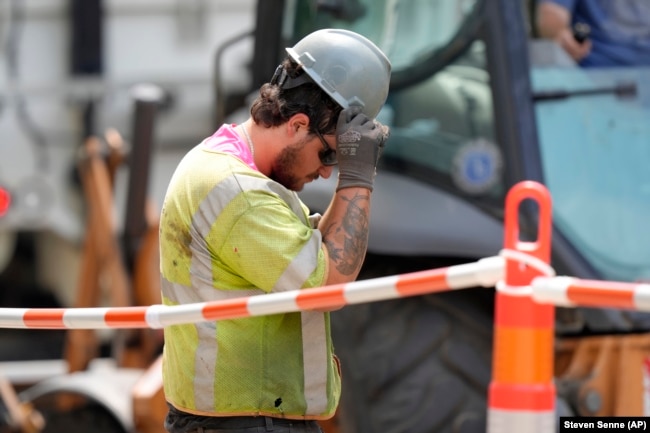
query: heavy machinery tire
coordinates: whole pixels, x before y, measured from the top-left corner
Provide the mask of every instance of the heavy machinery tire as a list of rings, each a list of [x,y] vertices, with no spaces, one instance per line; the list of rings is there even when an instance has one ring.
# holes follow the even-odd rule
[[[487,390],[491,375],[492,319],[494,289],[480,288],[350,306],[332,313],[332,326],[335,351],[342,361],[343,396],[337,417],[340,433],[484,433],[486,429],[486,412]],[[377,277],[387,273],[396,274],[414,270],[404,267],[388,267],[386,262],[379,261],[370,269],[366,266],[363,278]]]
[[[44,407],[41,403],[37,408],[43,417],[45,422],[45,428],[39,433],[59,433],[82,432],[105,433],[128,433],[117,419],[105,407],[97,403],[89,402],[71,410],[62,411],[54,409],[53,406]]]
[[[134,369],[120,368],[111,361],[98,359],[93,361],[88,370],[48,378],[22,391],[19,395],[19,399],[30,404],[43,418],[45,427],[41,433],[91,432],[96,433],[129,433],[135,430],[130,390],[142,374],[142,370]]]

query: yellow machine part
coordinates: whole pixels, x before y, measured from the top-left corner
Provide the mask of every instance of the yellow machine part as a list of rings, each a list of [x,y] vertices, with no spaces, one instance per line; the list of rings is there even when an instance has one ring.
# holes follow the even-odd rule
[[[649,416],[650,400],[650,334],[636,334],[634,335],[613,335],[562,339],[557,342],[555,362],[555,372],[558,388],[558,392],[562,392],[580,416]]]

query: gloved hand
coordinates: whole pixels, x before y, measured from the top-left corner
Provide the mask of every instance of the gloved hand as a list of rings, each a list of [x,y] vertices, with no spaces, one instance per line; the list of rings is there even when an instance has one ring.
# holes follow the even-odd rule
[[[342,111],[338,120],[336,133],[337,139],[337,146],[336,150],[339,168],[339,173],[337,190],[352,187],[365,187],[372,191],[376,172],[376,166],[386,141],[389,135],[389,128],[375,120],[371,120],[361,112],[361,107],[353,106]]]

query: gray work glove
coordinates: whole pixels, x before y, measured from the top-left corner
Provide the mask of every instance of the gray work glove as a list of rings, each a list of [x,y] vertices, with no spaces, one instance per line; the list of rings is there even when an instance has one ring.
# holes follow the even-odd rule
[[[336,133],[337,137],[337,146],[336,150],[339,168],[339,173],[337,190],[352,187],[365,187],[372,191],[376,172],[376,166],[386,141],[389,135],[389,128],[361,113],[361,107],[353,106],[342,111],[338,120]]]

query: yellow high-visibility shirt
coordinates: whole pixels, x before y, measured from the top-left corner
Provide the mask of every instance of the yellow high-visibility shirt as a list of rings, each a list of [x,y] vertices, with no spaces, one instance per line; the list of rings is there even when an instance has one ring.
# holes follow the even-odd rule
[[[307,209],[295,193],[268,178],[256,170],[245,143],[241,141],[231,126],[225,125],[207,141],[191,150],[180,163],[170,182],[161,213],[160,226],[161,277],[163,301],[166,305],[186,304],[322,286],[326,278],[327,266],[320,232],[311,225]],[[333,353],[328,312],[298,312],[165,327],[163,375],[166,400],[179,410],[197,415],[218,416],[262,415],[300,419],[325,419],[333,416],[340,397],[340,371]]]

